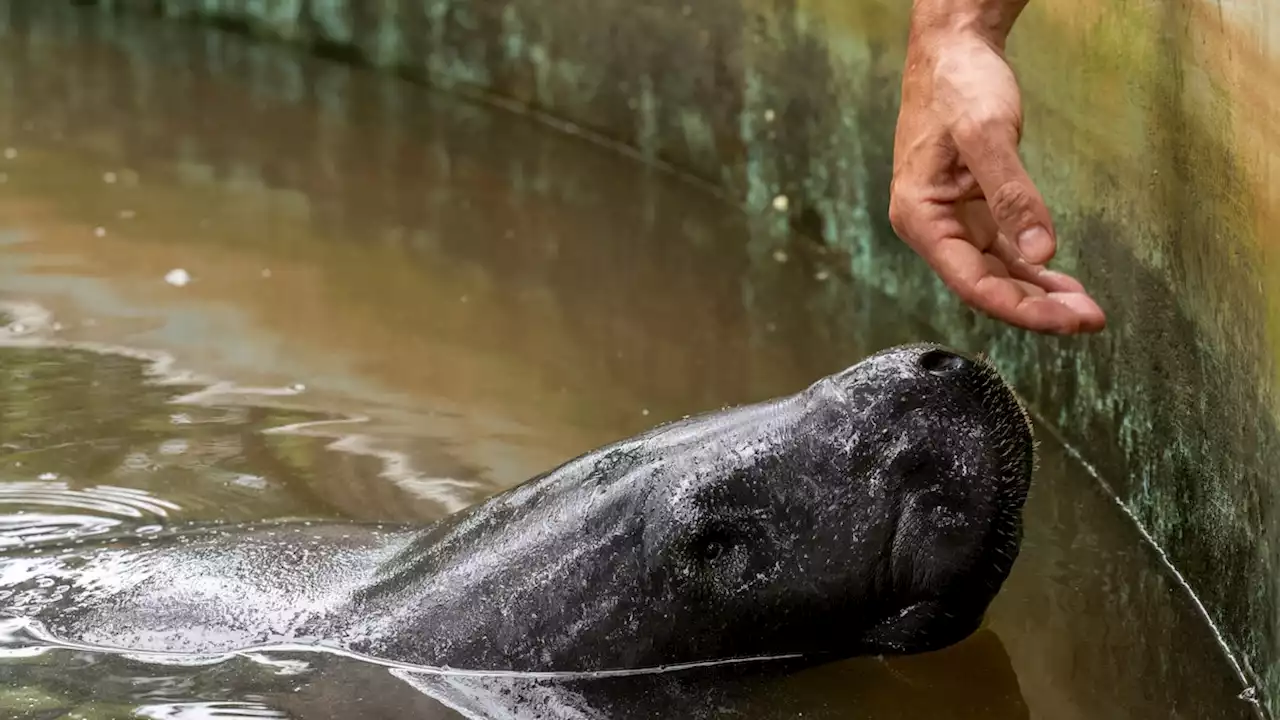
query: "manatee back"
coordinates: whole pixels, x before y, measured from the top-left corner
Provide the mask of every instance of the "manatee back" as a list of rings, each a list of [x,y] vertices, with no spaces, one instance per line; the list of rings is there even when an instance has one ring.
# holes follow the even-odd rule
[[[149,652],[217,654],[268,643],[298,642],[335,637],[343,619],[339,610],[357,590],[368,584],[379,565],[404,547],[411,537],[407,530],[388,526],[347,523],[284,522],[230,527],[193,527],[154,535],[115,538],[42,547],[0,556],[0,613],[34,619],[59,640]]]

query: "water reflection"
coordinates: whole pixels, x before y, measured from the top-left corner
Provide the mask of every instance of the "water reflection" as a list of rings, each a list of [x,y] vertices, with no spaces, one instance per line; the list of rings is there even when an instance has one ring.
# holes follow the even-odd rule
[[[679,718],[693,720],[728,717],[895,720],[938,716],[958,720],[1019,720],[1030,717],[1009,658],[996,634],[985,629],[961,644],[932,655],[886,661],[866,659],[801,670],[728,668],[709,668],[633,676],[567,680],[435,673],[387,668],[338,654],[287,650],[254,652],[221,662],[180,665],[44,644],[18,622],[0,626],[0,659],[16,682],[42,688],[45,706],[59,705],[69,713],[93,700],[109,699],[113,707],[133,707],[144,718],[159,712],[185,712],[174,717],[287,717],[329,720],[352,718],[447,718],[627,720]]]
[[[340,512],[309,491],[309,474],[323,473],[321,456],[329,453],[320,442],[296,435],[272,444],[266,430],[323,418],[317,414],[259,405],[217,405],[171,402],[200,388],[154,382],[147,374],[147,364],[134,357],[52,347],[0,348],[0,506],[3,543],[102,532],[123,524],[136,528],[176,521],[209,520],[241,521],[276,516],[338,517]],[[383,484],[367,471],[363,485]]]

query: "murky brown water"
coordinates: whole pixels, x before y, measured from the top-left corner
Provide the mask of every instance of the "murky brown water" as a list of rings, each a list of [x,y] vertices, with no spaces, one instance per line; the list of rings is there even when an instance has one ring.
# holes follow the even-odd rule
[[[697,189],[534,123],[364,73],[184,27],[112,20],[54,3],[0,3],[0,304],[10,323],[0,337],[0,544],[132,529],[140,533],[178,521],[318,517],[430,521],[589,448],[683,414],[790,392],[887,344],[930,337],[877,295],[850,285],[812,248],[767,246],[743,219]],[[1239,684],[1187,598],[1095,484],[1042,431],[1041,468],[1028,506],[1026,547],[984,630],[960,646],[925,657],[838,663],[779,678],[703,674],[545,684],[412,678],[349,658],[297,650],[184,666],[44,645],[19,626],[0,626],[0,703],[6,718],[451,717],[496,697],[527,716],[560,716],[549,699],[571,697],[612,717],[884,718],[1248,718]]]

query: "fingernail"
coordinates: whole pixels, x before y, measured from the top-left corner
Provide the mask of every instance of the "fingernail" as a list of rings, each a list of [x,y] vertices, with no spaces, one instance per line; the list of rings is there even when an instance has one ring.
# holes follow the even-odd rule
[[[1023,231],[1018,238],[1018,246],[1025,259],[1032,262],[1039,262],[1045,260],[1053,251],[1053,242],[1047,231],[1043,227],[1034,226]]]

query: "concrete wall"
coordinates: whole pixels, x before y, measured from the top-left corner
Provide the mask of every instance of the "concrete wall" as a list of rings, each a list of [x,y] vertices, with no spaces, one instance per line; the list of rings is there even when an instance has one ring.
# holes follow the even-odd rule
[[[634,149],[650,160],[672,164],[716,186],[755,215],[764,231],[751,234],[751,251],[766,257],[793,232],[846,252],[851,273],[898,299],[906,311],[927,317],[943,341],[991,354],[1045,418],[1092,464],[1191,584],[1273,710],[1280,708],[1280,664],[1277,482],[1270,471],[1280,459],[1274,349],[1280,337],[1280,246],[1267,234],[1277,214],[1280,76],[1271,48],[1280,23],[1267,0],[1031,3],[1009,44],[1027,104],[1025,158],[1055,212],[1061,245],[1057,267],[1076,274],[1108,310],[1111,328],[1100,337],[1064,339],[1041,337],[999,326],[962,308],[893,234],[886,219],[892,135],[909,2],[899,0],[281,0],[101,0],[100,6],[209,20],[253,33],[305,43],[317,50],[458,90],[516,101]]]

